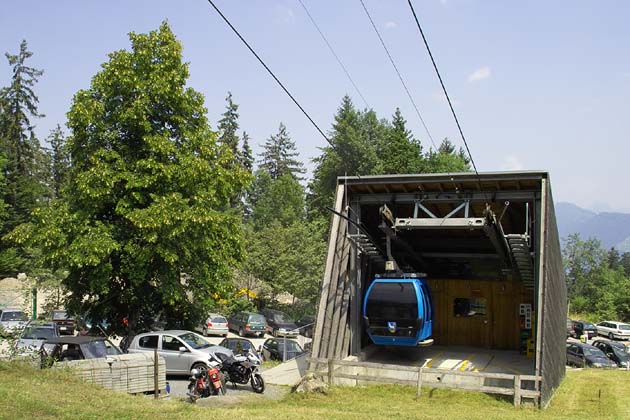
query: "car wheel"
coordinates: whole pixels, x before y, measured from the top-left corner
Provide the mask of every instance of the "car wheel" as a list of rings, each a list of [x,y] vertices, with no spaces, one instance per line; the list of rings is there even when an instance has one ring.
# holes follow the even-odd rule
[[[208,368],[206,364],[201,362],[197,362],[192,365],[191,370],[192,372],[192,369],[197,369],[201,371],[205,371]]]
[[[614,340],[614,336],[612,332],[609,332],[608,337],[610,340]]]
[[[241,337],[245,336],[244,335],[244,332],[242,327],[240,327],[238,331],[238,335]]]

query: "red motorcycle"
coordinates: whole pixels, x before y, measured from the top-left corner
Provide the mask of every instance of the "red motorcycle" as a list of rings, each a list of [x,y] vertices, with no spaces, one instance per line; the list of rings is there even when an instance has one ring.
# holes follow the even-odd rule
[[[192,369],[187,395],[193,403],[200,398],[205,398],[214,395],[224,395],[226,392],[223,376],[220,370],[221,363],[215,356],[211,354],[208,369],[203,370],[199,369]]]

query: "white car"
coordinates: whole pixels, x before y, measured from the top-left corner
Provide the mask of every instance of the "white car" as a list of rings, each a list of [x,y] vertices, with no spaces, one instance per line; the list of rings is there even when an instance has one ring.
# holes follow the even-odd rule
[[[210,313],[208,317],[205,322],[201,328],[204,336],[213,335],[219,335],[225,337],[227,337],[229,329],[228,320],[222,315],[214,313]]]
[[[20,309],[14,308],[5,308],[0,311],[0,331],[3,335],[10,336],[19,334],[21,332],[28,322],[28,318],[26,314]]]
[[[615,339],[626,340],[630,340],[630,324],[628,324],[616,321],[603,321],[596,325],[598,335],[605,336],[612,340]]]
[[[127,349],[128,353],[139,353],[148,352],[153,353],[156,348],[158,354],[166,360],[166,374],[190,374],[192,369],[207,369],[210,364],[209,353],[215,354],[222,353],[226,358],[233,357],[233,353],[231,350],[221,346],[211,345],[201,336],[193,332],[182,330],[167,330],[144,333],[135,336]]]

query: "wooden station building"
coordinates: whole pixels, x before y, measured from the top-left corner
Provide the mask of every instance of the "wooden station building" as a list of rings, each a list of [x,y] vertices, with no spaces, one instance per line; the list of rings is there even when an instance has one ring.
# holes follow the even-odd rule
[[[549,176],[545,171],[473,173],[339,177],[324,275],[322,283],[312,353],[312,358],[341,360],[351,355],[359,355],[370,342],[363,325],[362,302],[367,288],[376,275],[384,273],[387,261],[393,261],[402,272],[426,273],[434,305],[433,338],[437,346],[467,346],[484,350],[529,351],[535,363],[535,375],[540,376],[540,402],[546,403],[565,374],[567,294]]]

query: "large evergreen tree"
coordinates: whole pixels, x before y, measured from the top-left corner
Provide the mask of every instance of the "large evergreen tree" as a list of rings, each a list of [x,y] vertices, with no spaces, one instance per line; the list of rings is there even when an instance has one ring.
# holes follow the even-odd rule
[[[68,145],[71,157],[69,188],[73,193],[64,195],[51,206],[37,213],[37,223],[23,226],[12,235],[12,239],[41,243],[52,267],[67,267],[69,274],[63,283],[71,293],[66,307],[72,312],[83,313],[89,310],[95,319],[108,319],[115,330],[121,331],[123,318],[127,316],[130,333],[148,324],[159,314],[167,320],[191,321],[210,304],[212,293],[225,285],[241,253],[240,217],[225,212],[231,197],[240,192],[249,178],[244,170],[229,165],[231,153],[223,153],[208,125],[202,95],[186,85],[189,67],[182,61],[182,48],[167,24],[163,23],[158,30],[145,34],[130,33],[131,51],[122,50],[112,53],[100,72],[93,78],[90,88],[76,93],[68,118],[68,125],[71,130]]]
[[[70,165],[70,160],[66,144],[65,136],[59,124],[52,130],[48,138],[49,143],[51,148],[50,153],[51,166],[52,188],[54,198],[59,198],[61,195],[61,190],[67,179],[67,176]]]
[[[48,194],[47,163],[46,156],[42,151],[34,130],[32,119],[41,117],[38,108],[39,100],[33,89],[44,71],[27,65],[27,61],[34,54],[28,50],[26,41],[21,41],[19,52],[15,55],[7,53],[5,55],[13,71],[9,86],[0,89],[0,152],[6,159],[4,166],[5,184],[2,190],[2,200],[7,204],[5,217],[0,234],[1,238],[21,223],[29,221],[31,217],[31,211],[45,200]],[[4,239],[0,239],[0,274],[15,275],[18,270],[25,270],[28,257],[26,250],[7,243]]]
[[[239,153],[238,149],[240,140],[237,132],[239,128],[238,117],[239,117],[238,110],[238,104],[234,103],[232,97],[232,93],[228,91],[228,96],[225,98],[226,102],[226,109],[218,123],[217,127],[219,131],[219,135],[218,139],[220,143],[228,147],[235,159],[237,159]]]
[[[423,162],[422,148],[419,142],[413,136],[411,132],[406,126],[406,121],[402,115],[399,108],[397,107],[392,119],[392,125],[386,138],[387,142],[384,144],[379,152],[379,156],[382,162],[383,173],[388,174],[410,174],[423,172],[424,167]]]
[[[280,123],[277,135],[271,135],[264,145],[259,164],[261,169],[265,170],[270,175],[272,179],[278,179],[286,175],[290,175],[297,179],[301,179],[300,175],[304,174],[305,171],[302,162],[296,159],[298,155],[295,144],[291,139],[285,125]]]

